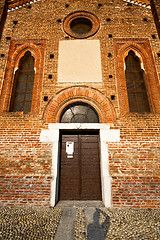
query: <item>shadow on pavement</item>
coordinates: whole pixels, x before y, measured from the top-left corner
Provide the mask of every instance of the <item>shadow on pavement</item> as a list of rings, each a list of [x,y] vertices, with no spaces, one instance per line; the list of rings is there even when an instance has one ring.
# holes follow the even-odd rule
[[[96,208],[96,210],[94,214],[93,215],[93,223],[89,224],[87,227],[87,240],[104,240],[106,239],[106,235],[109,229],[110,225],[110,217],[104,212],[100,209]],[[100,214],[102,214],[105,219],[104,221],[103,219],[103,223],[100,223]]]

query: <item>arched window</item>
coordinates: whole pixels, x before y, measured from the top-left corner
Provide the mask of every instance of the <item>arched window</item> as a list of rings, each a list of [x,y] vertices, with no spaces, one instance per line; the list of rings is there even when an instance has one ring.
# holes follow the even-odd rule
[[[27,51],[24,56],[25,57],[22,57],[19,63],[19,67],[15,74],[12,93],[11,99],[10,108],[10,110],[8,111],[12,112],[23,111],[24,113],[29,112],[31,111],[32,97],[34,81],[34,59],[29,51]]]
[[[126,67],[126,71],[125,72],[127,89],[129,105],[130,112],[137,112],[141,113],[146,112],[150,112],[150,107],[148,99],[147,90],[145,82],[145,74],[143,70],[141,67],[139,58],[137,57],[133,51],[129,51],[128,55],[125,60]]]
[[[99,123],[99,118],[97,113],[95,109],[89,105],[84,103],[79,102],[71,104],[64,109],[61,115],[60,122],[63,123]]]

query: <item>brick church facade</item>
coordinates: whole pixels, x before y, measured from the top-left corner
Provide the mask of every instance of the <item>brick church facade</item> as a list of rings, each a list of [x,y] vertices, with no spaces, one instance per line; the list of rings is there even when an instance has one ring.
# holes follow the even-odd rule
[[[160,45],[160,5],[159,0],[89,0],[39,0],[31,1],[27,0],[7,1],[1,0],[0,69],[0,205],[54,206],[60,200],[102,200],[106,207],[130,207],[155,208],[160,207]]]

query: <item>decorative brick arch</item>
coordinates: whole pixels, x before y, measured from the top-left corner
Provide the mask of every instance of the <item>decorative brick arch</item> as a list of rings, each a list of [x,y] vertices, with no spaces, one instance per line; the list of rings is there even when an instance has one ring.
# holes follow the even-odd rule
[[[140,59],[141,65],[141,66],[145,72],[145,79],[149,97],[149,99],[151,107],[151,111],[154,113],[159,113],[160,111],[160,105],[159,101],[160,97],[160,92],[157,74],[152,53],[149,42],[147,39],[116,39],[114,40],[114,44],[116,67],[116,74],[118,91],[119,99],[120,110],[122,114],[130,113],[129,112],[129,107],[127,91],[125,73],[125,59],[131,49],[136,55]]]
[[[75,87],[71,87],[63,90],[56,94],[51,100],[48,104],[44,112],[44,121],[48,123],[59,123],[60,117],[62,112],[65,107],[72,103],[78,102],[82,102],[87,103],[93,107],[97,112],[99,116],[100,123],[112,123],[115,121],[116,117],[115,111],[113,106],[109,99],[105,97],[106,96],[99,91],[95,89],[88,87],[77,86]]]
[[[34,83],[33,90],[32,100],[31,113],[38,113],[40,109],[40,101],[42,86],[42,69],[44,58],[44,41],[30,40],[28,41],[12,41],[11,44],[8,58],[6,70],[1,93],[0,100],[1,101],[0,112],[4,112],[9,111],[10,102],[15,73],[18,68],[20,59],[24,56],[27,51],[31,52],[31,55],[34,57],[35,61],[34,67],[35,71]]]
[[[33,56],[35,60],[35,64],[37,65],[37,62],[40,62],[41,53],[40,50],[35,44],[31,43],[27,43],[23,44],[16,49],[11,58],[12,64],[14,64],[15,67],[18,67],[19,62],[22,57],[24,56],[27,51],[30,51],[32,56]]]
[[[128,42],[126,43],[119,49],[118,56],[123,56],[123,59],[125,59],[125,58],[128,54],[130,50],[134,51],[136,55],[136,53],[138,53],[140,57],[144,59],[148,57],[148,55],[146,51],[141,46],[136,43],[131,41],[132,42]]]

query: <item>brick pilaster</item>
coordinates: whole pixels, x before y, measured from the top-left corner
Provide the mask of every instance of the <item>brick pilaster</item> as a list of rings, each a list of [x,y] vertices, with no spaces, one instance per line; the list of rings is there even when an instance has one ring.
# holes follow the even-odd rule
[[[150,1],[152,12],[154,19],[157,29],[157,31],[160,39],[160,1],[158,0],[150,0]]]
[[[2,35],[4,25],[5,23],[6,18],[7,14],[7,0],[0,0],[0,40]]]

